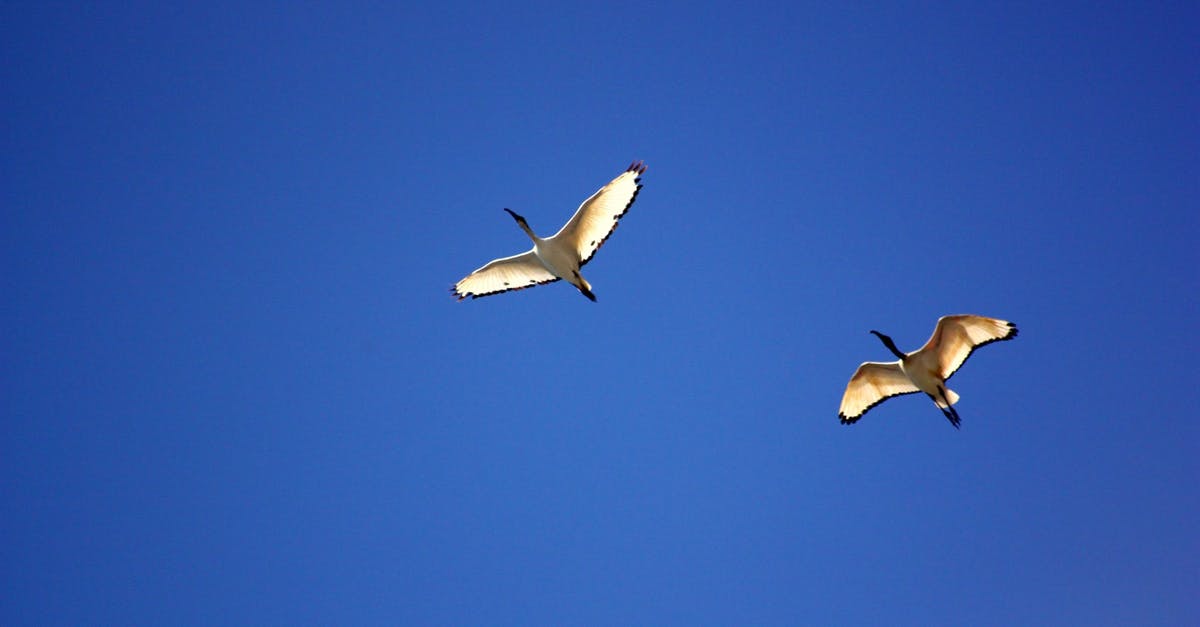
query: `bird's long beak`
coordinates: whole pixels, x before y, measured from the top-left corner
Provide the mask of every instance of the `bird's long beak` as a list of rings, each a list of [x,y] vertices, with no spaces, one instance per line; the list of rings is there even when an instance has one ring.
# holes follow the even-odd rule
[[[514,219],[520,223],[526,222],[522,215],[520,215],[507,208],[504,208],[504,211],[508,212]]]

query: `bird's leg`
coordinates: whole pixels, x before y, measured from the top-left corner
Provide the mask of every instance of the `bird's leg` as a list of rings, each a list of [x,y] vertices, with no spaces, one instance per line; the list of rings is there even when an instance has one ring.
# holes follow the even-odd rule
[[[944,386],[938,386],[938,390],[942,397],[942,401],[945,403],[945,407],[941,408],[944,415],[956,429],[960,428],[960,418],[958,412],[950,403],[947,395]]]
[[[590,300],[596,302],[597,299],[590,289],[590,285],[583,279],[578,270],[573,270],[572,273],[577,281],[572,282],[582,294]]]

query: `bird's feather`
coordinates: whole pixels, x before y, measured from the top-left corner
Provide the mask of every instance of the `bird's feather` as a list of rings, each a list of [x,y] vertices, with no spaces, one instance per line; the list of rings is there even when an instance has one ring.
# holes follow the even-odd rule
[[[565,245],[577,251],[580,261],[580,266],[585,265],[615,229],[620,219],[633,203],[641,187],[641,176],[647,168],[640,160],[630,165],[625,172],[608,183],[581,204],[571,219],[554,235],[549,239],[561,241]]]
[[[861,364],[849,381],[843,397],[839,411],[839,419],[845,424],[850,424],[858,420],[872,407],[893,396],[915,393],[920,391],[901,370],[898,362],[866,362]]]
[[[532,250],[521,254],[494,260],[473,272],[458,282],[450,291],[460,300],[469,297],[476,298],[553,282],[559,280],[542,263]]]
[[[941,317],[930,339],[918,352],[928,351],[937,355],[938,374],[944,379],[949,379],[965,362],[976,348],[997,341],[1008,340],[1017,336],[1018,331],[1014,323],[1003,320],[974,315],[951,315]]]

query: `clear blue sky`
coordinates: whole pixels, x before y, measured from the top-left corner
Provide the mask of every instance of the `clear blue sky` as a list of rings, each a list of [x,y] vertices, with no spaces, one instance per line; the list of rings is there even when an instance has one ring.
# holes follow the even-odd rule
[[[5,3],[0,9],[2,305],[0,309],[0,623],[19,624],[585,624],[1194,625],[1200,623],[1200,252],[1200,10],[1195,3],[894,5],[729,5],[366,3],[148,3]],[[446,288],[485,261],[529,247],[502,207],[517,209],[539,233],[553,233],[579,202],[637,158],[649,165],[637,203],[587,269],[597,304],[563,283],[457,304]],[[976,313],[1017,321],[1021,337],[981,349],[957,376],[961,432],[920,396],[891,399],[848,428],[835,415],[846,381],[861,361],[890,359],[870,328],[913,350],[947,313]]]

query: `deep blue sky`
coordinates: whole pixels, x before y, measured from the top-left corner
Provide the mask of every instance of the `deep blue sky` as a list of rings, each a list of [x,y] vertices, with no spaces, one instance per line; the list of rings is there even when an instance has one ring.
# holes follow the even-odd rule
[[[0,5],[2,307],[0,311],[0,623],[17,624],[1200,624],[1200,339],[1200,8],[1194,3],[801,6],[497,3],[175,5]],[[446,288],[485,261],[529,247],[502,207],[514,207],[545,235],[634,158],[649,164],[641,197],[587,270],[598,304],[563,283],[457,304]],[[908,351],[925,342],[940,314],[975,313],[1017,321],[1021,337],[980,350],[953,380],[964,425],[958,432],[921,396],[892,399],[849,428],[835,416],[844,385],[859,362],[890,358],[868,329],[884,330]]]

